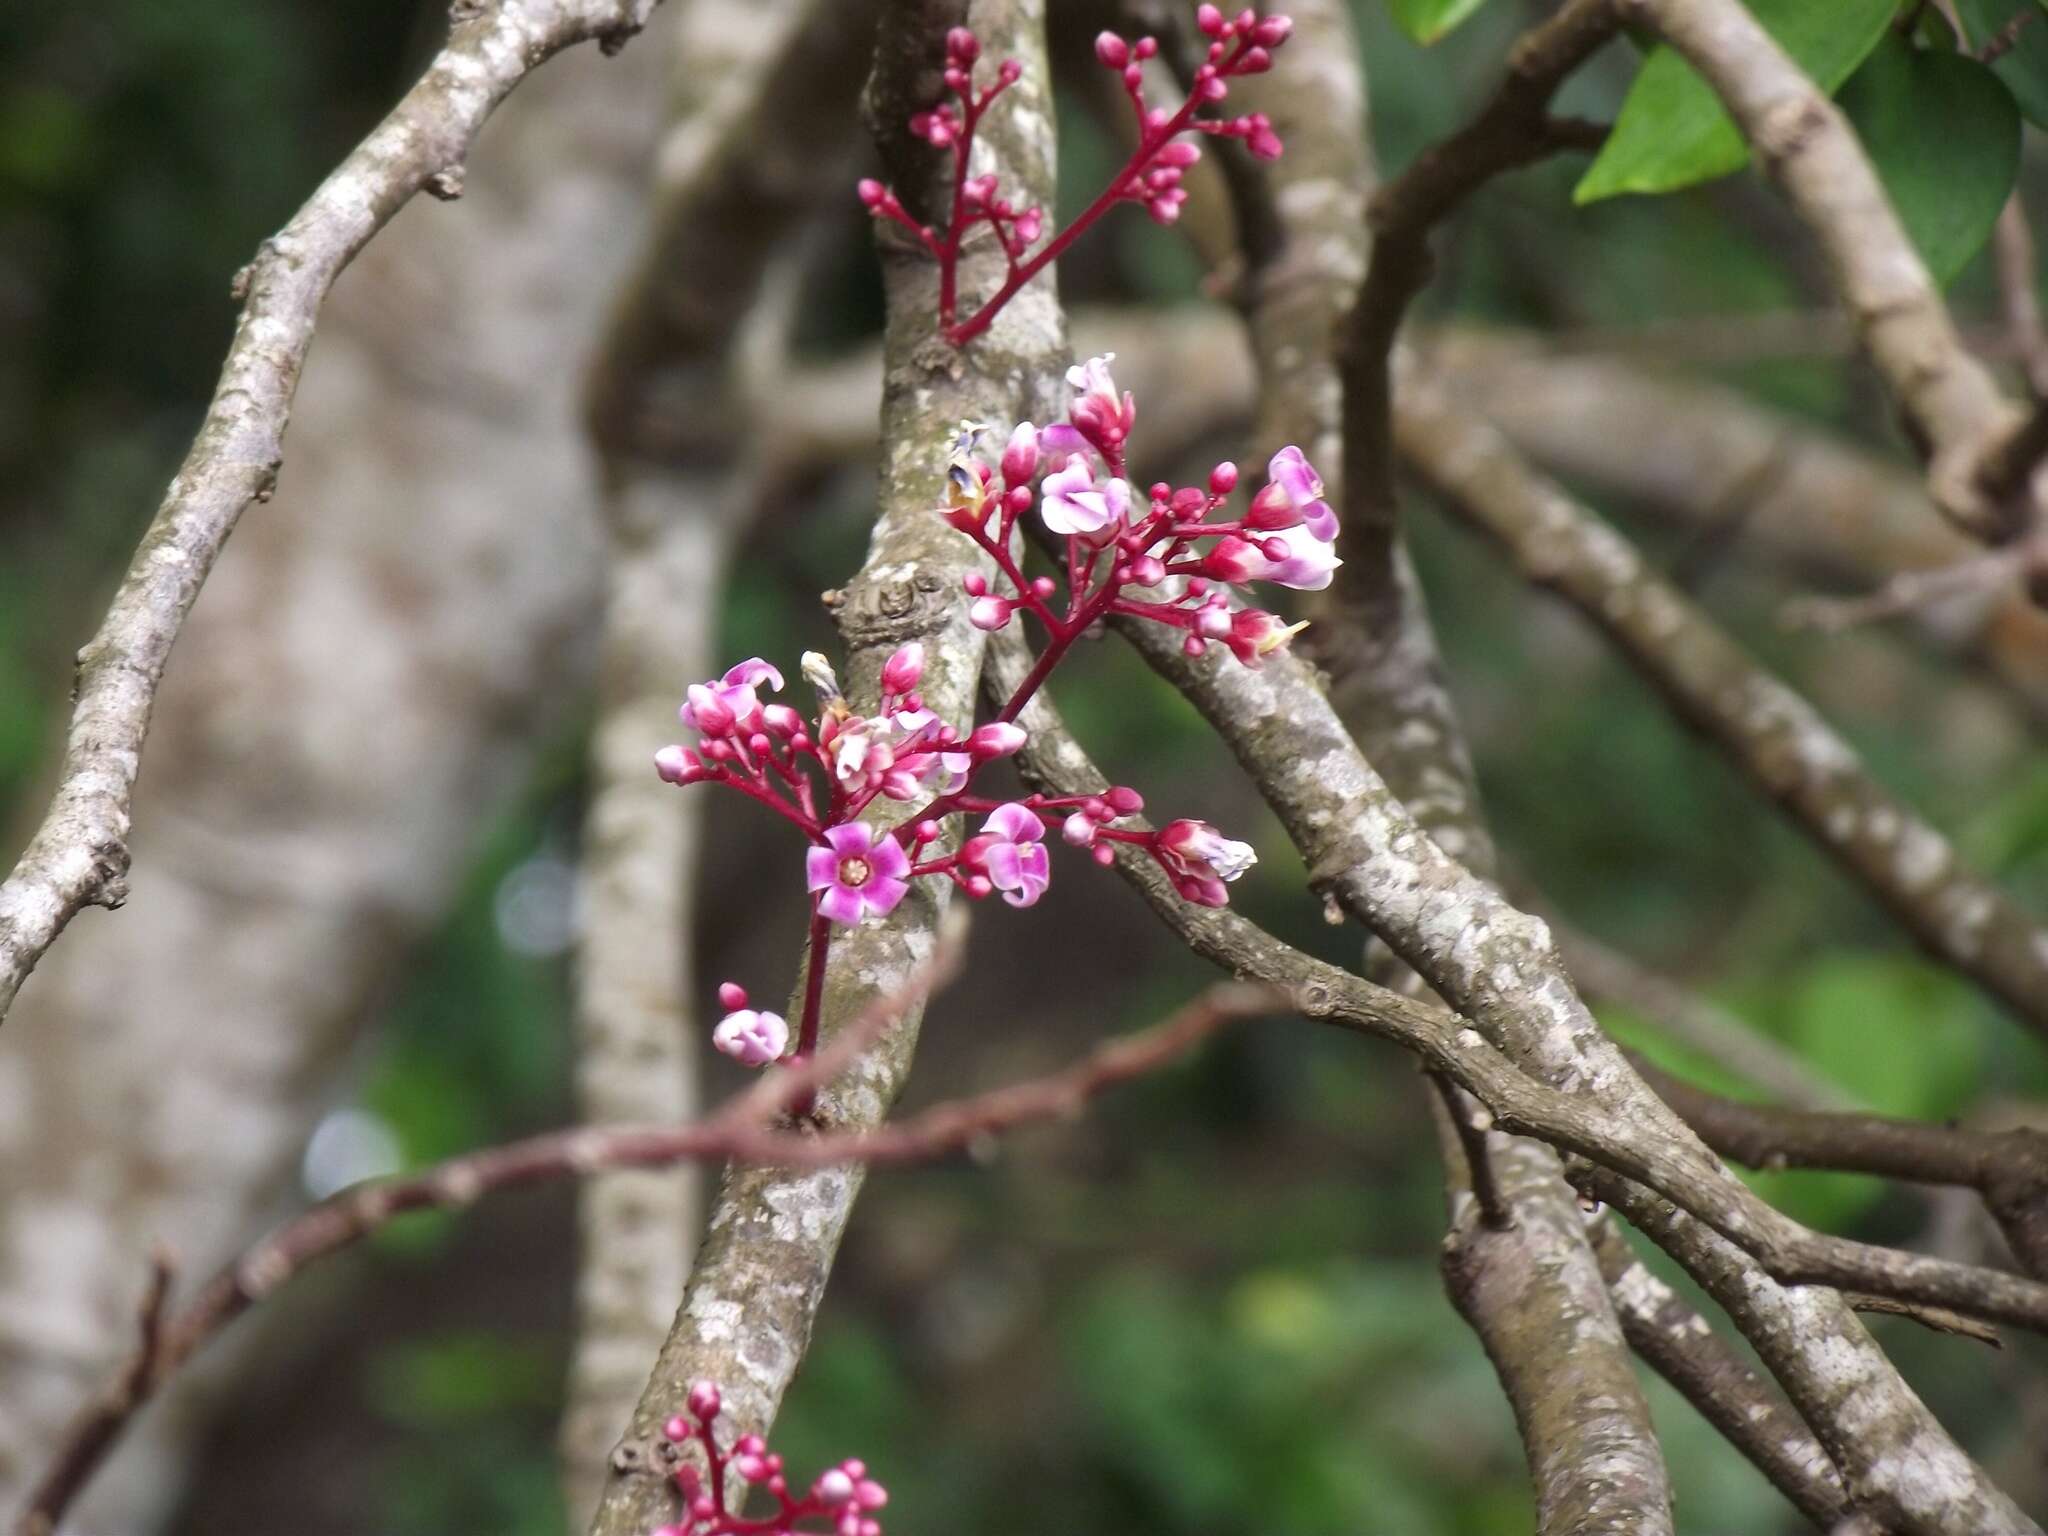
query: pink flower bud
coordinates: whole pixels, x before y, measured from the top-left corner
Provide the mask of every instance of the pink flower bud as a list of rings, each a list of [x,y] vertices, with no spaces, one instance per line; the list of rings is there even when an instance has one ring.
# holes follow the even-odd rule
[[[1061,830],[1063,840],[1072,846],[1085,847],[1094,843],[1098,828],[1096,822],[1086,815],[1076,812],[1068,816]]]
[[[1008,441],[1001,460],[1001,470],[1006,484],[1012,488],[1021,486],[1031,478],[1037,469],[1040,459],[1037,429],[1027,420],[1017,427]]]
[[[1236,72],[1242,74],[1258,74],[1270,70],[1272,63],[1271,55],[1267,48],[1255,46],[1245,51],[1236,64]]]
[[[949,58],[961,63],[970,64],[980,55],[979,40],[971,30],[963,26],[957,26],[950,29],[946,36],[946,50]]]
[[[1095,55],[1105,68],[1120,70],[1124,68],[1129,59],[1130,48],[1124,39],[1112,31],[1104,30],[1095,39]]]
[[[863,1479],[856,1486],[856,1496],[862,1508],[872,1510],[886,1506],[888,1498],[886,1490],[882,1485],[871,1479]]]
[[[903,695],[915,690],[922,675],[924,666],[924,649],[921,643],[913,641],[902,646],[890,657],[881,673],[881,687],[886,694]]]
[[[829,1506],[842,1505],[854,1499],[857,1484],[842,1469],[834,1468],[822,1474],[813,1486],[814,1495]]]
[[[886,188],[881,182],[871,178],[862,178],[857,185],[859,198],[868,209],[872,211],[882,209],[889,195]]]
[[[1297,526],[1304,520],[1302,511],[1284,484],[1274,481],[1268,483],[1253,499],[1244,519],[1247,526],[1264,531],[1273,532]]]
[[[689,1412],[701,1422],[707,1423],[718,1416],[722,1405],[722,1397],[717,1385],[707,1380],[699,1380],[690,1387],[686,1400]],[[744,1006],[744,994],[742,994],[742,1006]]]
[[[969,621],[976,628],[990,632],[999,631],[1009,624],[1011,617],[1011,605],[1007,600],[991,596],[984,596],[975,599],[969,606]]]
[[[736,1011],[746,1008],[748,997],[746,990],[736,983],[728,981],[720,985],[717,993],[721,1006],[728,1012]]]
[[[1217,465],[1211,472],[1208,483],[1212,494],[1220,497],[1228,495],[1236,486],[1239,476],[1238,467],[1232,462],[1226,461]]]
[[[1197,17],[1198,28],[1204,35],[1214,38],[1221,34],[1226,23],[1219,9],[1213,4],[1205,3],[1198,6]]]
[[[1131,563],[1131,583],[1142,586],[1154,586],[1165,580],[1166,572],[1164,564],[1156,556],[1146,555]]]
[[[1205,654],[1207,647],[1206,642],[1199,636],[1191,634],[1184,639],[1182,645],[1183,653],[1192,658],[1199,658]]]
[[[1155,157],[1155,161],[1166,166],[1184,169],[1198,162],[1201,153],[1198,145],[1188,140],[1176,140],[1161,148]]]
[[[1247,148],[1254,157],[1266,160],[1276,160],[1282,156],[1284,146],[1278,135],[1268,126],[1256,126],[1246,140]]]
[[[1127,786],[1113,786],[1105,792],[1103,797],[1118,815],[1127,815],[1134,814],[1143,809],[1144,802],[1142,796],[1135,790]]]
[[[774,735],[790,739],[802,729],[802,719],[795,709],[787,705],[777,703],[765,706],[763,712],[763,722],[766,729]]]
[[[1015,83],[1021,77],[1022,67],[1016,59],[1005,59],[999,69],[998,74],[1000,86],[1006,87]]]
[[[670,745],[659,750],[655,757],[656,772],[664,781],[684,786],[696,780],[703,772],[700,760],[694,752],[679,745]]]
[[[1278,13],[1261,19],[1252,27],[1250,35],[1254,43],[1266,48],[1277,48],[1285,42],[1291,34],[1293,23],[1290,17]]]
[[[1020,750],[1028,738],[1026,732],[1020,727],[1010,722],[993,722],[976,729],[968,739],[967,748],[971,755],[983,759],[1009,756]]]
[[[1140,60],[1149,59],[1156,55],[1158,48],[1158,42],[1156,37],[1148,35],[1137,40],[1133,47],[1133,56]]]
[[[733,710],[712,688],[702,684],[692,684],[688,690],[689,707],[696,729],[709,736],[719,736],[731,731],[736,718]]]
[[[688,1421],[680,1415],[669,1417],[663,1428],[664,1437],[672,1442],[680,1443],[691,1438],[694,1431]]]

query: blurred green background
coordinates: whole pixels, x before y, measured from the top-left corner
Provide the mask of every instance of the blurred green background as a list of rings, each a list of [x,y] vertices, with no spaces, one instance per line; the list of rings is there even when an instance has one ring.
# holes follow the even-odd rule
[[[1413,1070],[1395,1053],[1274,1021],[1105,1102],[1085,1123],[1020,1136],[989,1163],[887,1175],[870,1185],[779,1439],[798,1469],[860,1453],[893,1488],[892,1532],[1491,1534],[1528,1528],[1528,1492],[1509,1413],[1434,1271],[1443,1211],[1432,1138]],[[92,7],[7,6],[0,20],[0,814],[19,821],[58,745],[69,663],[195,425],[232,324],[227,278],[403,87],[446,7],[403,0],[106,0]],[[1577,922],[1731,1004],[1875,1108],[1937,1118],[2048,1089],[2048,1060],[1974,991],[1917,956],[1882,915],[1682,730],[1592,636],[1418,503],[1413,533],[1497,832],[1512,867]],[[264,1352],[203,1456],[180,1530],[553,1535],[564,1527],[551,1457],[568,1318],[571,1200],[562,1190],[505,1198],[459,1219],[419,1219],[304,1283],[289,1346]],[[565,1117],[567,958],[517,921],[575,859],[584,744],[573,732],[489,839],[464,896],[382,1020],[360,1107],[413,1164]],[[1753,174],[1664,200],[1571,208],[1572,164],[1504,179],[1451,232],[1425,317],[1566,330],[1815,307],[1812,260]],[[2033,905],[2048,899],[2048,766],[2007,701],[1889,631],[1827,641],[1785,635],[1775,615],[1793,587],[1740,548],[1711,551],[1608,509],[1827,711],[1887,781]],[[1113,881],[1068,862],[1044,907],[977,923],[975,980],[936,1006],[913,1104],[1049,1067],[1099,1033],[1154,1019],[1205,979]],[[1241,898],[1259,921],[1334,960],[1355,957],[1355,934],[1326,927],[1278,830],[1189,712],[1106,646],[1062,697],[1099,757],[1161,805],[1253,830],[1265,857]],[[1500,0],[1441,46],[1422,51],[1362,2],[1379,159],[1394,168],[1471,111],[1531,8]],[[2041,1498],[2038,1349],[2005,1351],[1879,1322],[1918,1387],[2024,1500]],[[786,655],[829,634],[812,596],[857,564],[870,497],[864,474],[828,486],[800,539],[743,565],[725,618],[731,655]],[[1671,1395],[1652,1386],[1687,1533],[1791,1530],[1783,1504]],[[1178,242],[1127,211],[1078,251],[1063,278],[1070,297],[1200,303],[1195,265]],[[1900,455],[1860,366],[1825,358],[1757,363],[1721,375],[1762,398]],[[1939,1203],[1856,1179],[1779,1175],[1766,1184],[1798,1214],[1865,1238],[1915,1240],[1941,1218]],[[715,902],[697,938],[708,976],[773,974],[795,950],[801,916]],[[1086,198],[1114,151],[1079,109],[1062,120],[1065,197]],[[708,861],[713,882],[783,849],[769,828],[718,817]],[[816,333],[857,338],[876,323],[874,280],[863,259]],[[1572,108],[1611,117],[1630,74],[1621,49],[1572,87]],[[1996,313],[1982,256],[1952,290],[1966,322]],[[2033,135],[2023,185],[2048,201]],[[1626,1040],[1658,1049],[1638,1020],[1611,1018]]]

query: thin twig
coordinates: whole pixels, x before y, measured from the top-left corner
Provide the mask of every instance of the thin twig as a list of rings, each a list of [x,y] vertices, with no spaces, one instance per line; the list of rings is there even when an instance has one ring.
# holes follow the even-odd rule
[[[821,1168],[846,1164],[908,1166],[953,1155],[1020,1127],[1073,1115],[1112,1087],[1158,1071],[1231,1022],[1287,1009],[1289,998],[1270,987],[1219,983],[1159,1025],[1105,1042],[1057,1072],[930,1108],[907,1120],[870,1131],[811,1133],[770,1128],[759,1118],[764,1108],[802,1095],[826,1080],[828,1056],[843,1069],[859,1051],[834,1050],[733,1097],[708,1119],[686,1126],[610,1126],[553,1132],[452,1158],[420,1173],[359,1186],[307,1211],[253,1245],[166,1322],[161,1314],[170,1268],[159,1259],[144,1308],[141,1346],[100,1396],[83,1409],[15,1525],[16,1536],[48,1536],[135,1415],[193,1355],[230,1323],[317,1262],[370,1236],[401,1215],[427,1209],[455,1209],[509,1188],[615,1170],[733,1159],[788,1168]],[[879,1000],[833,1044],[869,1040],[924,996],[922,991]]]
[[[286,423],[323,301],[341,271],[398,210],[435,177],[460,168],[487,117],[528,72],[565,47],[596,38],[611,50],[640,28],[658,0],[501,0],[492,6],[463,8],[442,51],[382,123],[352,152],[235,280],[243,311],[206,416],[96,634],[79,653],[76,693],[61,779],[38,828],[0,889],[0,1019],[43,952],[84,905],[119,906],[125,899],[132,792],[156,694],[174,641],[208,573],[245,508],[270,496],[281,464]]]

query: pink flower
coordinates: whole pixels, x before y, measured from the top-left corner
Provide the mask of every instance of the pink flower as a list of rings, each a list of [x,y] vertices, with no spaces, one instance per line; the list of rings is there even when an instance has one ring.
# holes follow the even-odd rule
[[[1285,625],[1273,614],[1254,609],[1243,609],[1231,615],[1228,633],[1221,637],[1242,664],[1257,669],[1264,656],[1287,646],[1295,634],[1307,627],[1306,622]]]
[[[908,891],[909,856],[894,838],[878,834],[865,822],[853,822],[827,828],[823,835],[828,846],[812,848],[807,855],[808,890],[820,894],[817,909],[833,921],[852,926],[867,916],[885,916],[898,905]]]
[[[983,872],[1009,905],[1021,908],[1035,904],[1050,883],[1049,855],[1043,845],[1044,825],[1036,812],[1018,801],[999,806],[989,813],[981,832],[963,847],[960,862]]]
[[[1006,486],[1014,487],[1026,484],[1037,470],[1040,459],[1040,441],[1038,432],[1031,422],[1025,421],[1016,428],[1007,443],[1001,461],[1001,469]]]
[[[1101,543],[1097,536],[1112,537],[1121,530],[1130,505],[1130,489],[1122,479],[1108,479],[1098,488],[1084,461],[1077,458],[1057,473],[1047,476],[1042,485],[1041,515],[1047,527],[1057,534],[1083,537]]]
[[[1318,541],[1333,542],[1338,534],[1337,516],[1324,498],[1324,483],[1298,447],[1289,444],[1274,455],[1269,462],[1269,482],[1254,499],[1246,521],[1254,527],[1276,530],[1303,524]]]
[[[1069,369],[1066,376],[1070,386],[1080,393],[1069,410],[1070,423],[1086,439],[1100,449],[1118,451],[1135,424],[1135,403],[1128,391],[1119,396],[1108,366],[1114,359],[1115,353],[1106,353]]]
[[[742,1009],[727,1014],[714,1029],[712,1039],[715,1048],[746,1066],[758,1067],[779,1059],[788,1045],[789,1029],[785,1020],[777,1014],[749,1009]]]
[[[1265,580],[1300,590],[1323,590],[1330,585],[1336,567],[1342,563],[1331,544],[1316,538],[1305,526],[1276,531],[1255,542],[1228,535],[1218,540],[1203,561],[1203,575],[1235,584],[1252,580]]]
[[[680,716],[684,724],[708,736],[722,736],[737,730],[742,734],[750,734],[761,727],[761,710],[755,690],[765,680],[778,692],[785,686],[780,671],[760,658],[751,658],[730,668],[718,682],[691,685]]]
[[[1171,822],[1154,837],[1153,854],[1185,899],[1207,906],[1220,907],[1228,904],[1224,883],[1238,880],[1256,861],[1256,852],[1249,844],[1225,838],[1215,826],[1202,821],[1183,819]]]

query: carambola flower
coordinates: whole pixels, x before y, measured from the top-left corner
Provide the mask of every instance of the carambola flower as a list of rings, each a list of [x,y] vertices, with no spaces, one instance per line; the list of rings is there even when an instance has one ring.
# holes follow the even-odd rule
[[[1044,825],[1040,817],[1025,804],[1013,801],[994,808],[983,823],[983,830],[962,847],[961,865],[981,872],[1010,905],[1022,908],[1034,905],[1050,884],[1050,859],[1043,843]]]
[[[879,836],[869,824],[857,821],[826,828],[822,835],[828,847],[812,847],[807,856],[808,889],[819,894],[818,910],[833,921],[852,926],[867,916],[883,916],[894,910],[908,890],[909,856],[893,837]]]

